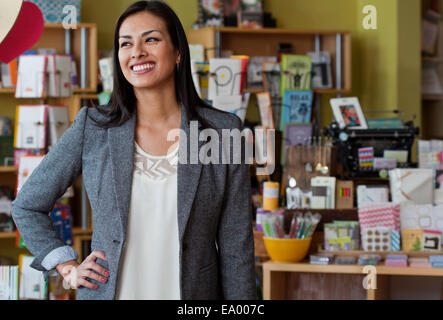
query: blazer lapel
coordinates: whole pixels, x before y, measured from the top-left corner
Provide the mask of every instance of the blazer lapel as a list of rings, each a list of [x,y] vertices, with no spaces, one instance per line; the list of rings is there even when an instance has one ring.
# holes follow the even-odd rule
[[[202,164],[198,157],[199,151],[204,142],[205,141],[199,141],[199,136],[201,124],[198,127],[190,123],[189,119],[182,104],[181,131],[179,149],[179,161],[177,169],[177,195],[179,239],[181,244],[184,235],[196,194],[200,178],[202,168]],[[190,160],[196,160],[191,158],[192,157],[197,158],[197,162]]]
[[[134,115],[121,126],[110,128],[108,130],[108,142],[110,150],[110,154],[113,178],[114,189],[116,194],[117,206],[120,214],[122,226],[123,238],[124,240],[126,237],[127,224],[131,195],[134,160],[134,147],[135,125],[136,116]]]

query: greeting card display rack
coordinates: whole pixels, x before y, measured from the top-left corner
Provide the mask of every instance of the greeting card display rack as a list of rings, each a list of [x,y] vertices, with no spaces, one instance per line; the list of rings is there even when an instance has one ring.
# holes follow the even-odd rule
[[[334,89],[314,89],[315,96],[315,128],[314,132],[317,136],[320,135],[321,122],[321,101],[320,97],[322,94],[339,95],[351,92],[352,77],[351,64],[351,33],[346,31],[318,31],[270,28],[258,29],[249,29],[229,27],[206,27],[204,28],[187,30],[187,36],[190,44],[200,44],[204,46],[207,60],[221,57],[223,51],[227,50],[231,51],[234,55],[261,56],[276,56],[280,44],[284,43],[292,45],[295,54],[301,54],[305,55],[309,52],[314,52],[327,51],[331,53],[331,62],[332,76],[334,80]],[[253,93],[263,92],[264,88],[245,88],[245,91]]]
[[[54,48],[58,54],[69,54],[74,57],[79,74],[78,88],[73,88],[73,96],[64,98],[34,98],[19,100],[15,100],[13,105],[5,105],[0,109],[0,113],[6,113],[6,107],[13,108],[21,103],[34,104],[48,103],[49,104],[65,104],[68,108],[68,112],[71,125],[82,104],[86,103],[86,99],[97,99],[97,88],[98,76],[97,63],[98,59],[97,50],[97,28],[96,24],[90,23],[83,23],[77,24],[77,29],[64,29],[62,24],[45,23],[44,31],[40,39],[31,50],[35,50],[38,48]],[[81,254],[83,241],[91,239],[92,230],[88,206],[89,205],[81,179],[77,179],[74,186],[77,195],[78,193],[82,197],[76,197],[74,203],[75,208],[80,212],[81,226],[77,226],[73,228],[73,248]],[[17,263],[19,254],[27,253],[27,250],[21,249],[15,247],[15,232],[10,233],[0,233],[0,244],[2,256],[9,258],[13,263]],[[18,171],[16,167],[10,166],[11,167],[0,166],[0,174],[2,185],[8,186],[14,190],[16,186],[17,176]],[[5,98],[14,95],[16,88],[0,88],[0,96]],[[81,259],[82,253],[78,259]]]

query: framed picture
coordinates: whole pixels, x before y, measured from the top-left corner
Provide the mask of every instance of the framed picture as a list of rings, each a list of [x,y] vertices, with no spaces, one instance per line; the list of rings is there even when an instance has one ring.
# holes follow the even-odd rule
[[[257,99],[260,112],[261,124],[264,128],[271,129],[275,129],[275,123],[273,115],[272,104],[271,94],[268,92],[263,92],[261,93],[257,93]]]
[[[347,127],[350,129],[367,129],[368,127],[365,118],[361,109],[359,101],[357,97],[351,97],[347,98],[339,98],[331,99],[330,101],[334,116],[341,129]]]

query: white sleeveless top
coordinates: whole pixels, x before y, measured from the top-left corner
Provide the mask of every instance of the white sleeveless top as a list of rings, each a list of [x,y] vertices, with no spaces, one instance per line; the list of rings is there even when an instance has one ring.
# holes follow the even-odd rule
[[[178,144],[174,151],[166,156],[152,156],[143,151],[135,141],[134,167],[131,198],[127,229],[126,246],[123,250],[122,255],[116,290],[116,300],[176,300],[180,299],[179,262],[179,244],[177,206],[177,180]]]

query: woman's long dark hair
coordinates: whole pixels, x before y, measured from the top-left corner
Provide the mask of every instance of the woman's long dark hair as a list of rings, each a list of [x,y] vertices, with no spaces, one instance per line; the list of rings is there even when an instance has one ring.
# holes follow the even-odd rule
[[[180,55],[180,62],[178,67],[175,72],[175,89],[177,102],[182,103],[189,120],[196,120],[207,128],[213,128],[214,126],[200,116],[197,110],[199,107],[204,108],[213,108],[201,99],[196,91],[193,81],[190,62],[190,54],[189,47],[185,32],[179,19],[173,10],[165,3],[161,1],[138,1],[127,8],[125,12],[119,18],[115,29],[113,55],[114,78],[113,83],[113,90],[109,104],[104,110],[97,109],[101,114],[106,115],[108,120],[100,123],[94,120],[101,128],[108,128],[122,125],[135,113],[137,105],[133,87],[125,78],[121,69],[118,56],[119,48],[119,34],[120,28],[125,19],[134,14],[145,11],[150,13],[163,19],[167,27],[174,48],[178,50]]]

